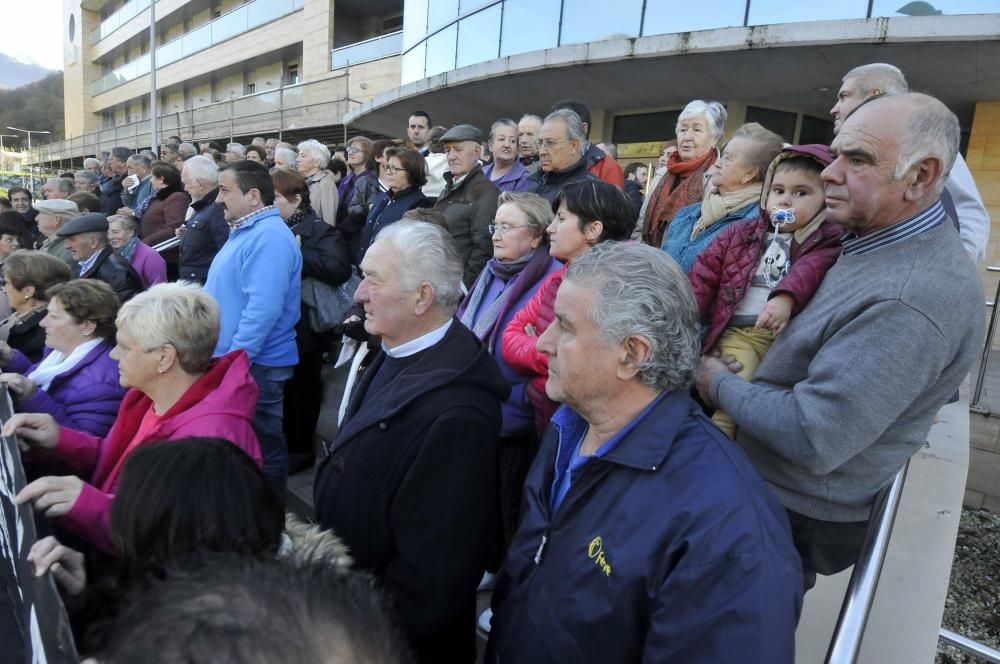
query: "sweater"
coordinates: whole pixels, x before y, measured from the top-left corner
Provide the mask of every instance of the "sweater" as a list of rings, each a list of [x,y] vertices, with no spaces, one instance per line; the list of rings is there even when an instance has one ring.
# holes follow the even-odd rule
[[[685,274],[690,272],[701,252],[731,223],[754,217],[760,213],[760,206],[755,202],[731,212],[702,231],[695,239],[691,240],[691,233],[701,214],[702,204],[698,203],[685,207],[678,211],[671,224],[667,227],[663,242],[662,249],[676,261]]]
[[[983,292],[978,275],[954,227],[946,223],[904,240],[864,254],[841,254],[805,310],[794,318],[770,349],[750,383],[724,371],[712,380],[709,397],[729,414],[738,426],[738,441],[787,509],[814,519],[838,522],[866,521],[876,492],[888,484],[910,456],[923,446],[938,409],[952,397],[967,374],[982,345],[984,325]]]

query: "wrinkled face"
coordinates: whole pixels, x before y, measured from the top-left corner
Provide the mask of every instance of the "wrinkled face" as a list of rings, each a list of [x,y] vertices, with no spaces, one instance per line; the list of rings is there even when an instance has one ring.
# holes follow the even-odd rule
[[[540,132],[540,143],[539,154],[541,169],[547,172],[564,170],[575,164],[581,157],[579,140],[569,138],[567,125],[562,119],[556,118],[542,125]]]
[[[834,120],[834,133],[838,134],[847,116],[863,102],[865,98],[856,79],[847,79],[843,83],[838,92],[836,104],[831,108],[830,113]]]
[[[278,141],[269,138],[265,144],[265,150],[268,160],[273,161],[274,159],[274,152],[277,145]]]
[[[85,261],[95,253],[101,249],[100,243],[95,241],[92,233],[79,233],[64,238],[64,246],[70,253],[72,258],[79,262]]]
[[[507,262],[516,260],[533,252],[541,242],[541,236],[537,234],[535,227],[531,224],[526,214],[516,205],[512,203],[505,203],[499,207],[495,216],[492,237],[495,258],[500,261]]]
[[[410,142],[419,149],[423,147],[427,142],[430,128],[427,118],[422,116],[412,116],[408,119],[407,134]]]
[[[191,197],[192,201],[200,201],[204,196],[210,192],[213,187],[192,177],[190,170],[185,167],[181,173],[181,178],[182,184],[185,190]]]
[[[102,167],[100,163],[93,163],[89,166],[85,168],[99,176],[101,175],[102,171]]]
[[[496,162],[504,164],[509,164],[513,162],[517,156],[518,152],[517,145],[518,141],[517,136],[517,132],[514,128],[506,126],[498,126],[494,132],[493,140],[490,142],[489,147]]]
[[[39,324],[46,330],[45,345],[55,350],[65,353],[70,352],[82,343],[94,337],[86,332],[93,332],[93,323],[76,321],[65,309],[58,298],[53,297],[49,302],[46,315]]]
[[[245,195],[240,189],[237,183],[236,176],[230,171],[223,171],[219,177],[219,193],[215,201],[224,209],[225,218],[230,221],[235,221],[262,207],[259,191],[251,188]]]
[[[74,179],[75,191],[80,192],[86,192],[90,190],[90,186],[89,182],[86,178],[75,176]]]
[[[22,214],[26,214],[31,208],[32,199],[27,193],[21,192],[16,192],[11,198],[11,203],[14,210]]]
[[[128,170],[126,163],[116,157],[113,156],[109,158],[108,165],[112,172],[116,175],[124,175]]]
[[[119,380],[121,385],[126,388],[135,388],[145,392],[155,382],[160,374],[158,370],[161,358],[161,348],[147,350],[140,347],[134,336],[129,333],[127,327],[118,329],[116,336],[117,344],[110,354],[118,363],[120,376]]]
[[[408,174],[398,157],[394,156],[389,159],[385,168],[386,180],[390,188],[395,192],[400,192],[413,185]]]
[[[177,158],[177,152],[164,146],[161,150],[161,159],[164,161],[171,162]]]
[[[19,238],[15,235],[7,234],[0,234],[0,259],[4,259],[21,247]]]
[[[68,198],[69,193],[63,191],[54,183],[46,183],[41,189],[42,196],[45,200],[64,199]]]
[[[366,161],[366,156],[362,148],[357,145],[352,145],[347,148],[347,162],[348,166],[355,170],[364,168]]]
[[[527,118],[521,120],[518,125],[518,146],[519,152],[522,157],[531,158],[538,154],[539,148],[539,137],[541,129],[541,124],[538,120]]]
[[[748,185],[757,178],[756,169],[746,163],[743,157],[748,146],[748,139],[736,138],[729,141],[719,161],[719,167],[711,179],[711,185],[721,193],[727,193],[738,190]]]
[[[287,161],[284,154],[279,153],[274,156],[275,165],[280,168],[294,169],[296,165],[295,162],[291,163]]]
[[[365,313],[365,329],[369,334],[380,336],[388,347],[394,347],[410,340],[410,331],[415,327],[416,315],[417,293],[406,293],[401,287],[394,249],[389,243],[377,242],[366,252],[361,266],[364,279],[356,290],[355,301],[363,306]]]
[[[481,154],[481,147],[476,141],[457,141],[445,143],[445,152],[449,169],[453,176],[457,178],[467,174],[478,164],[478,160]]]
[[[125,230],[120,221],[111,221],[109,224],[108,237],[109,243],[113,248],[118,249],[125,245],[131,238],[134,234],[134,231]]]
[[[604,342],[589,313],[595,302],[595,296],[591,288],[564,279],[558,290],[554,306],[555,319],[538,339],[536,349],[548,356],[548,376],[545,387],[548,397],[554,401],[566,404],[578,410],[583,406],[607,399],[610,390],[614,389],[618,367],[624,356],[623,349],[610,346]]]
[[[48,213],[39,212],[36,217],[36,221],[40,232],[48,238],[52,238],[62,225],[62,218]]]
[[[229,150],[225,154],[225,161],[228,163],[234,162],[243,159],[240,155],[233,151]]]
[[[296,167],[300,174],[307,177],[311,176],[320,170],[322,164],[320,160],[313,155],[311,151],[306,150],[299,153],[296,162]]]
[[[678,142],[677,149],[682,160],[686,161],[703,157],[715,145],[716,137],[710,133],[708,119],[702,114],[698,114],[679,121],[676,128],[676,137]]]
[[[796,168],[783,168],[779,165],[772,178],[766,202],[767,211],[778,209],[794,209],[795,222],[781,226],[783,232],[795,231],[809,223],[825,206],[825,196],[823,184],[818,173]]]
[[[296,195],[291,199],[287,198],[276,190],[274,204],[277,208],[281,217],[286,220],[295,214],[301,201],[301,196]]]
[[[561,203],[553,220],[547,228],[550,248],[549,252],[551,256],[565,262],[573,259],[589,250],[592,246],[591,240],[580,226],[580,217],[566,209],[565,205]],[[597,222],[591,222],[585,226],[585,230],[593,231],[593,225]]]

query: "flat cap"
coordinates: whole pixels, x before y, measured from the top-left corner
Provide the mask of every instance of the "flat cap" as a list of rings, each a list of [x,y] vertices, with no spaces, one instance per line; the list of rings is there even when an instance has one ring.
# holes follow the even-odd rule
[[[468,124],[459,124],[448,130],[440,139],[442,143],[464,141],[474,141],[481,144],[484,140],[483,133],[477,128]]]
[[[54,199],[50,200],[38,200],[33,203],[34,209],[40,212],[62,217],[66,219],[71,219],[80,216],[81,213],[76,203],[67,199]]]
[[[71,219],[57,231],[56,235],[60,237],[68,237],[79,233],[96,232],[107,232],[109,228],[108,220],[105,216],[99,213],[88,213]]]

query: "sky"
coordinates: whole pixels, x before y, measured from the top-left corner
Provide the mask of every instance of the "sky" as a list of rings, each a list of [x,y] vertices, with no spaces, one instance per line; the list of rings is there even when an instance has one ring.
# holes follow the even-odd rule
[[[9,17],[14,13],[20,14],[24,12],[30,16],[30,24],[18,22],[21,27],[7,26],[0,41],[0,52],[15,58],[27,58],[48,69],[63,70],[63,44],[66,27],[62,25],[62,0],[0,0],[0,14]]]

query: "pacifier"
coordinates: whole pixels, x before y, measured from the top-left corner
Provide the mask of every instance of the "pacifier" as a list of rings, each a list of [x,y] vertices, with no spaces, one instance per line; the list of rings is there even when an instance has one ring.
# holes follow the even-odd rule
[[[777,227],[789,225],[795,223],[796,219],[794,208],[774,208],[771,212],[770,217],[771,223]]]

